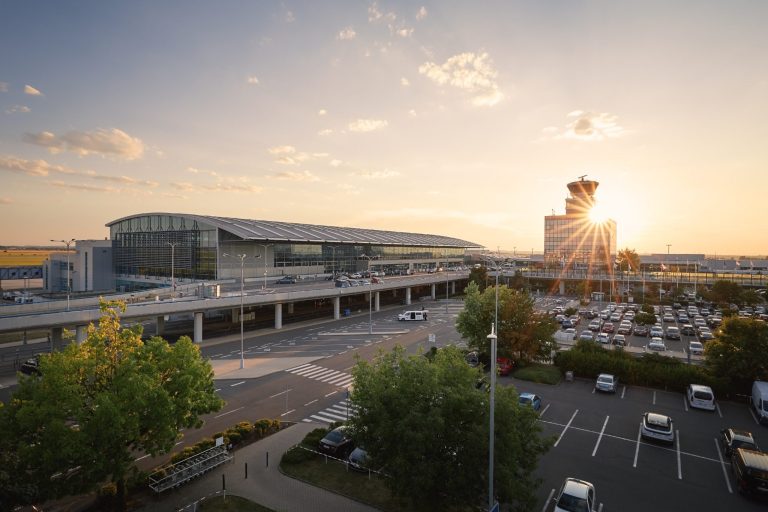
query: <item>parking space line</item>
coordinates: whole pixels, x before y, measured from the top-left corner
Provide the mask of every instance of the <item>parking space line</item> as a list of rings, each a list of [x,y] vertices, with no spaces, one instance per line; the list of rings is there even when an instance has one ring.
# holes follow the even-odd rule
[[[570,426],[573,420],[579,411],[577,408],[561,433],[554,445],[554,447],[557,447],[560,441]]]
[[[718,440],[716,437],[714,440],[718,454],[718,456],[726,483],[729,493],[733,494],[733,492],[727,472]]]
[[[679,428],[676,432],[676,444],[677,452],[678,474],[678,479],[682,480],[681,464],[680,445],[680,439]]]
[[[597,512],[602,512],[603,508],[603,503],[600,503],[598,508]]]
[[[541,512],[546,512],[548,507],[551,502],[555,492],[555,491],[554,487],[550,492],[548,497],[545,502]]]
[[[687,397],[684,395],[683,395],[683,400],[685,412],[689,412],[688,411]]]
[[[657,404],[656,403],[656,391],[654,391],[653,396],[653,405]]]
[[[638,431],[636,448],[633,465],[633,469],[637,467],[637,461],[638,457],[641,438],[641,433],[642,423],[641,421]]]
[[[716,409],[720,418],[722,419],[723,418],[720,407],[719,408],[719,403],[716,402]]]
[[[625,394],[626,390],[626,386],[623,386],[621,397],[621,399],[624,399]]]
[[[606,416],[606,418],[602,428],[599,435],[595,446],[593,450],[592,455],[594,457],[597,451],[604,433],[606,427],[609,420],[609,416]]]
[[[593,387],[592,391],[590,392],[593,394],[595,394],[596,388]]]
[[[545,408],[543,410],[539,415],[540,419],[546,413],[551,404],[547,404]]]
[[[758,425],[760,424],[751,407],[748,407],[748,409],[756,424]]]

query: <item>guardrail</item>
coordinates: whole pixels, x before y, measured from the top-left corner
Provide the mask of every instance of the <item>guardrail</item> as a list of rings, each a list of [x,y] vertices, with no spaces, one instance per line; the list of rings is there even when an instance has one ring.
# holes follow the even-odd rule
[[[158,494],[169,489],[178,487],[191,480],[234,458],[229,453],[224,445],[216,446],[185,459],[153,473],[148,477],[150,488]]]

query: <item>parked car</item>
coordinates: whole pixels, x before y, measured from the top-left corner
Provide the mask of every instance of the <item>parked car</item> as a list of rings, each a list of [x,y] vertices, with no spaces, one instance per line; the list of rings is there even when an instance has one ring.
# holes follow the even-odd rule
[[[699,334],[699,338],[703,341],[709,341],[715,339],[715,337],[712,332],[707,329],[708,330],[700,330]]]
[[[681,329],[681,334],[686,335],[694,336],[696,333],[695,328],[690,324],[684,324],[682,328]]]
[[[666,347],[663,341],[660,337],[653,337],[647,345],[647,350],[658,351],[666,351]]]
[[[348,458],[349,467],[355,470],[362,471],[366,471],[368,462],[367,451],[361,447],[356,447],[350,454]]]
[[[598,343],[605,344],[609,344],[610,342],[610,338],[608,334],[603,332],[602,333],[598,333],[595,339]]]
[[[612,340],[612,343],[617,346],[621,346],[622,347],[627,346],[626,338],[625,335],[621,334],[615,334]]]
[[[277,280],[275,284],[294,284],[296,283],[296,279],[292,276],[283,276],[283,277]]]
[[[653,338],[654,337],[662,338],[664,335],[663,328],[659,325],[655,325],[650,328],[649,336]]]
[[[710,387],[703,385],[691,384],[687,387],[686,394],[689,405],[693,408],[698,408],[713,411],[716,409],[714,393]]]
[[[631,334],[632,330],[632,326],[630,322],[622,321],[617,331],[618,334],[627,335]]]
[[[611,374],[602,373],[597,377],[595,386],[595,390],[600,391],[615,393],[617,389],[618,383],[618,378]]]
[[[697,341],[693,341],[689,342],[689,353],[692,355],[703,355],[704,348],[702,343]]]
[[[680,340],[681,338],[680,330],[678,327],[674,326],[669,326],[671,327],[667,327],[665,335],[666,335],[666,339],[673,340]]]
[[[514,366],[514,362],[510,358],[504,357],[497,357],[497,361],[498,375],[503,376],[508,376],[511,372]]]
[[[634,326],[633,330],[633,334],[637,336],[646,336],[647,338],[648,332],[648,327],[645,325],[641,325],[639,324]]]
[[[595,332],[599,331],[601,328],[601,321],[599,320],[594,320],[592,321],[591,321],[588,327],[589,330]]]
[[[536,411],[540,410],[541,404],[541,399],[539,396],[531,393],[524,392],[519,394],[519,404],[532,407]]]
[[[751,432],[729,428],[721,430],[720,435],[720,443],[725,456],[730,457],[735,449],[740,448],[745,448],[755,450],[759,449],[751,433]]]
[[[35,356],[35,357],[28,359],[23,363],[21,365],[19,369],[20,372],[29,375],[40,375],[39,362],[39,356]]]
[[[352,450],[354,448],[353,441],[347,432],[347,427],[341,426],[332,430],[321,439],[319,443],[319,451],[334,456],[341,458],[346,457]]]
[[[573,340],[575,340],[577,335],[576,330],[575,328],[566,328],[564,332],[566,336],[566,338]]]
[[[731,466],[738,491],[743,494],[753,494],[768,495],[768,454],[760,451],[743,448],[736,448],[733,453],[731,460]]]
[[[584,330],[580,333],[579,338],[579,340],[588,341],[594,341],[594,336],[592,331],[590,330]]]
[[[672,418],[668,416],[656,413],[647,412],[643,414],[641,426],[641,437],[645,439],[657,440],[673,444],[674,442],[674,424]]]
[[[607,322],[603,325],[602,330],[602,332],[607,333],[613,333],[615,329],[615,325],[611,322]]]
[[[554,500],[555,505],[554,512],[590,512],[594,510],[595,500],[595,490],[594,485],[586,481],[574,478],[567,478]]]

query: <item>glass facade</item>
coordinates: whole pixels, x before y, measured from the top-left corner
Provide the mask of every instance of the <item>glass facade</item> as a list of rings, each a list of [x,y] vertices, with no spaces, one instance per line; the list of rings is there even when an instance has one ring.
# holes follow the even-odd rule
[[[545,265],[550,268],[557,267],[572,269],[608,269],[616,252],[616,224],[613,220],[597,223],[582,215],[575,216],[563,215],[545,217],[544,253]]]

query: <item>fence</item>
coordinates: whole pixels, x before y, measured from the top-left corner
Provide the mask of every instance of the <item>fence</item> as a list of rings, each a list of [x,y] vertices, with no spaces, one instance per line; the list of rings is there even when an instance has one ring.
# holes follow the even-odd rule
[[[190,457],[168,467],[159,470],[149,476],[149,487],[158,494],[168,489],[175,488],[199,476],[232,459],[232,455],[230,455],[225,446],[222,445],[213,447]]]

